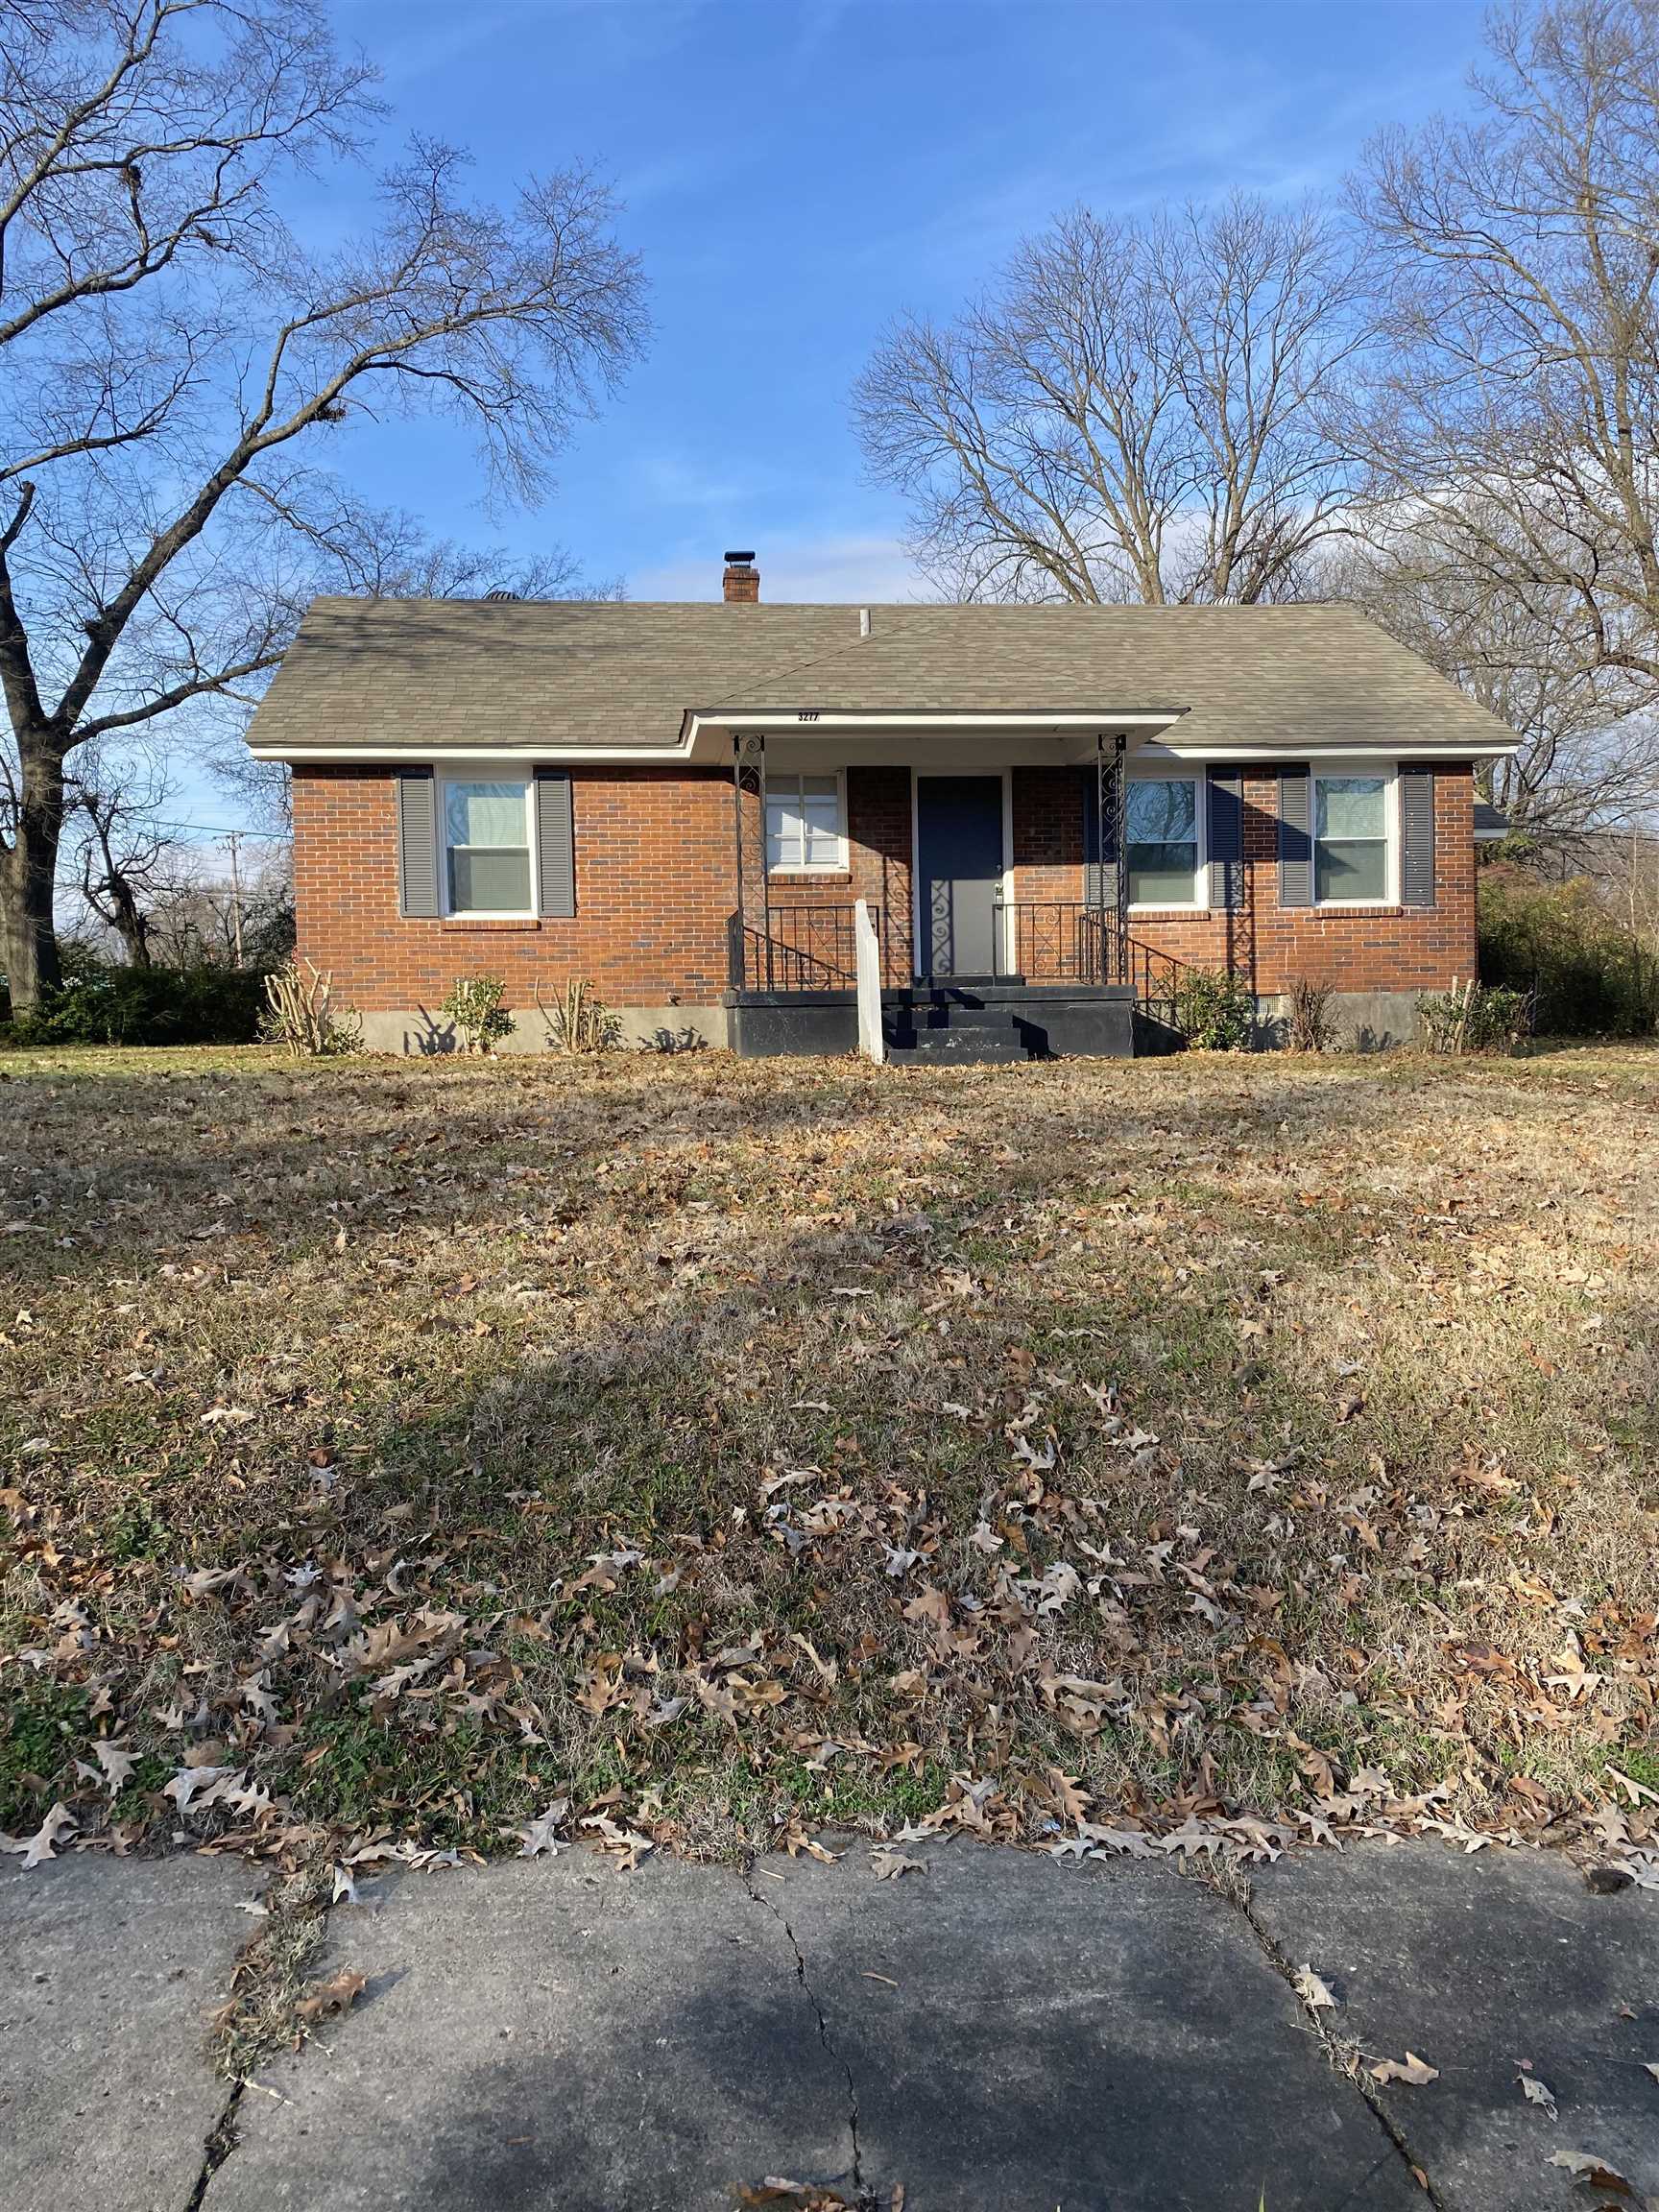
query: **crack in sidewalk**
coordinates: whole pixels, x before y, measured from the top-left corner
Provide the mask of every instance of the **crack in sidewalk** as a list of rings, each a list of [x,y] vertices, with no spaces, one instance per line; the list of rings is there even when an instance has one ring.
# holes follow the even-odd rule
[[[232,2080],[225,2104],[204,2142],[202,2165],[183,2212],[200,2212],[213,2177],[236,2147],[236,2117],[246,2084],[242,2080]]]
[[[1267,1962],[1287,1985],[1320,2043],[1334,2071],[1349,2081],[1362,2099],[1395,2152],[1406,2165],[1414,2184],[1423,2191],[1433,2212],[1456,2212],[1411,2152],[1403,2129],[1379,2094],[1355,2062],[1351,2047],[1326,2025],[1318,2011],[1306,2005],[1296,1987],[1295,1971],[1281,1946],[1257,1916],[1247,1883],[1240,1883],[1238,1889],[1213,1882],[1207,1885],[1243,1919]]]
[[[851,2065],[837,2049],[822,2006],[808,1977],[805,1956],[788,1919],[777,1903],[757,1890],[746,1871],[742,1878],[750,1899],[771,1912],[781,1927],[794,1954],[797,1980],[813,2011],[821,2043],[828,2056],[840,2070],[846,2081],[848,2098],[848,2122],[851,2143],[851,2178],[858,2212],[878,2212],[876,2195],[863,2183],[857,2091]]]
[[[227,2100],[204,2141],[202,2163],[182,2212],[201,2212],[215,2176],[238,2147],[237,2117],[243,2098],[268,2043],[280,2049],[293,2021],[284,2015],[282,2038],[275,2040],[271,2019],[257,2017],[270,1995],[288,2008],[325,1946],[334,1902],[317,1887],[315,1874],[308,1888],[302,1878],[298,1888],[276,1879],[265,1892],[267,1919],[240,1949],[232,1964],[229,1998],[214,2018],[212,2035],[218,2068],[228,2076]],[[241,2001],[251,2011],[250,2041],[239,2045],[233,2021],[238,2006],[238,1987],[246,1976],[251,1985],[242,1991]],[[276,1936],[282,1956],[274,1956],[270,1948]]]

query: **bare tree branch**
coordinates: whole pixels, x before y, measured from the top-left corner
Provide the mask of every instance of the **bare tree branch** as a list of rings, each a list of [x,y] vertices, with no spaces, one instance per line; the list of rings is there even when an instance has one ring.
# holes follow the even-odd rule
[[[632,363],[645,333],[638,265],[613,242],[612,201],[593,173],[576,166],[526,183],[507,208],[469,198],[462,154],[421,141],[382,180],[373,228],[325,257],[308,256],[284,228],[274,189],[285,169],[339,157],[361,128],[373,71],[336,54],[320,0],[46,0],[28,37],[7,38],[0,67],[0,489],[15,480],[17,503],[0,517],[0,682],[11,726],[0,845],[0,952],[20,1006],[53,979],[52,880],[66,802],[65,766],[87,741],[192,723],[235,708],[279,658],[306,597],[323,584],[373,589],[415,555],[407,522],[363,510],[310,458],[350,415],[439,408],[473,428],[493,484],[528,500],[544,492],[550,458]],[[393,535],[384,556],[370,551],[379,528]]]
[[[915,550],[928,571],[960,595],[1094,601],[1257,600],[1297,592],[1308,558],[1338,526],[1350,495],[1350,472],[1328,426],[1335,398],[1367,342],[1354,255],[1330,219],[1311,206],[1287,212],[1238,197],[1219,208],[1131,223],[1075,210],[1020,248],[989,296],[944,328],[914,318],[891,329],[854,390],[854,417],[873,474],[903,492],[913,507]]]

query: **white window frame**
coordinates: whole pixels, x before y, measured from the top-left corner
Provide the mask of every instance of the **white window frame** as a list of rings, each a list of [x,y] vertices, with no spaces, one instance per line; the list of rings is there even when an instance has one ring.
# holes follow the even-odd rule
[[[1185,781],[1194,785],[1195,853],[1191,896],[1186,901],[1160,900],[1149,902],[1129,901],[1128,911],[1135,914],[1189,913],[1208,908],[1207,793],[1208,781],[1207,768],[1172,761],[1130,770],[1130,786],[1137,782]],[[1130,867],[1129,848],[1131,842],[1125,807],[1124,849],[1118,861],[1127,873]]]
[[[519,765],[480,763],[462,772],[441,774],[438,795],[439,886],[441,910],[444,919],[506,922],[538,918],[539,852],[533,773]],[[474,909],[455,907],[450,902],[449,839],[447,832],[447,792],[452,786],[483,782],[519,784],[523,793],[529,869],[529,905],[520,909]]]
[[[767,876],[828,876],[850,872],[846,773],[844,768],[832,768],[766,770],[763,777],[761,827]],[[786,787],[793,784],[798,801],[804,777],[819,780],[832,776],[835,786],[836,832],[836,856],[833,860],[773,864],[769,821],[770,803],[776,789],[781,796],[786,795]]]
[[[1310,767],[1309,824],[1310,898],[1313,906],[1323,911],[1377,911],[1400,905],[1401,841],[1399,828],[1398,774],[1394,762],[1361,761],[1321,764],[1315,761]],[[1383,783],[1384,893],[1376,899],[1342,898],[1321,899],[1318,895],[1318,787],[1321,782],[1354,779],[1376,779]]]

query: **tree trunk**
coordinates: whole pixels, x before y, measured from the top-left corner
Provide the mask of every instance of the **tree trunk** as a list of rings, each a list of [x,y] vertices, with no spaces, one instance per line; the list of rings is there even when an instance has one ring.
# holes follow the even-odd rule
[[[51,741],[24,733],[17,743],[22,776],[21,804],[11,848],[0,852],[0,950],[14,1015],[35,1011],[61,978],[54,919],[54,897],[58,854],[63,820],[63,785],[61,757]]]

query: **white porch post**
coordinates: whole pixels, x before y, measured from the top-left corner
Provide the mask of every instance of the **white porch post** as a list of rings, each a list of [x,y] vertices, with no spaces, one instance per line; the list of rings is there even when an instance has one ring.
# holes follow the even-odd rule
[[[861,898],[855,902],[854,918],[858,1045],[860,1052],[878,1064],[885,1061],[885,1048],[881,1019],[881,972],[880,950],[869,902]]]

